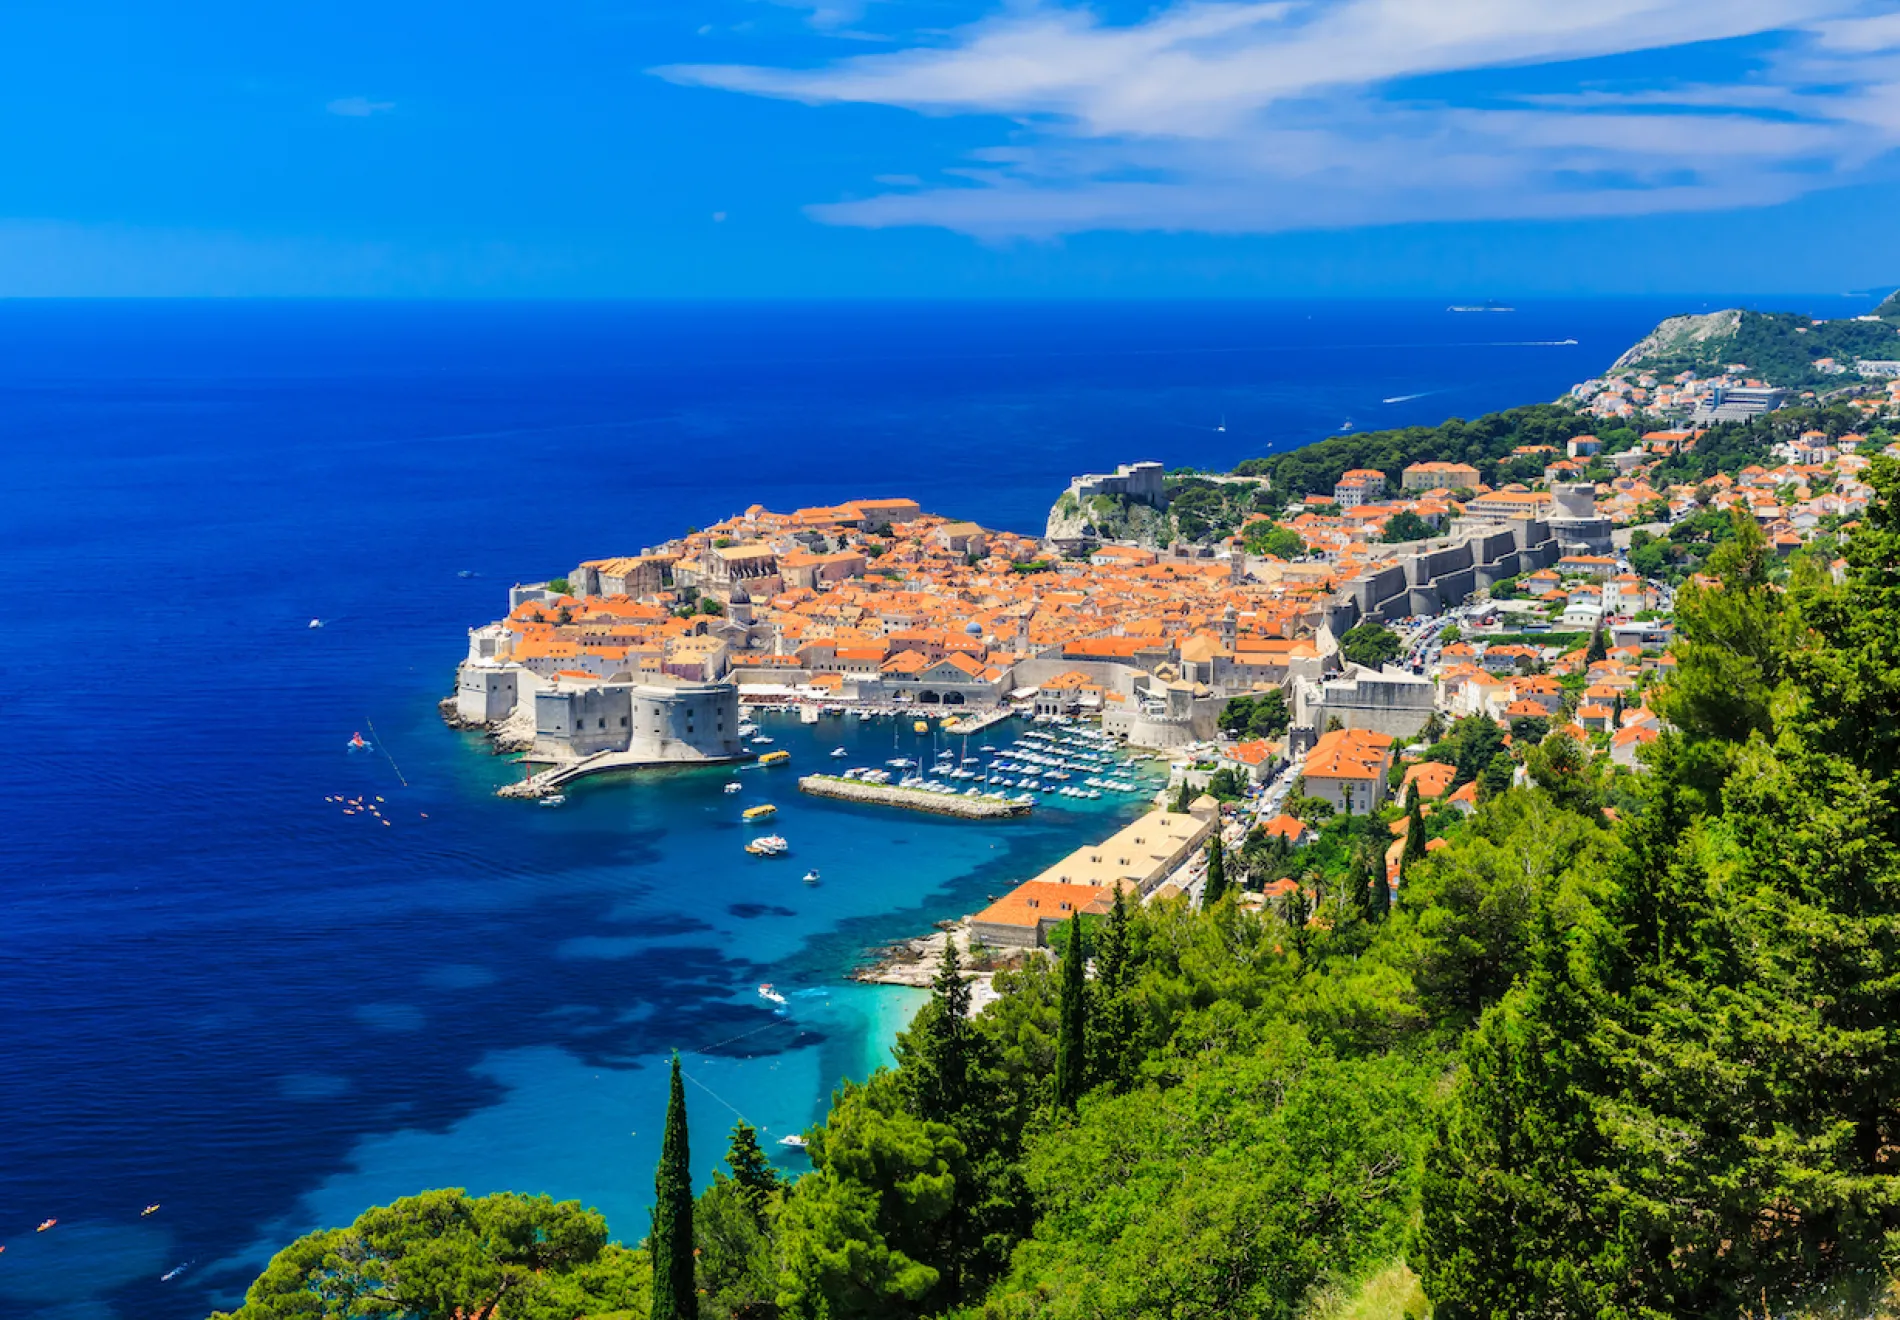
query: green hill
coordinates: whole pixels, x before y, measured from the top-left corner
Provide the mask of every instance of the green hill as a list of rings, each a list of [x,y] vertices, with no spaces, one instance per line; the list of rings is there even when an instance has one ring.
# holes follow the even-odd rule
[[[1745,364],[1753,374],[1776,386],[1797,389],[1838,387],[1861,380],[1853,365],[1860,359],[1889,360],[1900,358],[1900,292],[1885,300],[1873,315],[1879,319],[1842,319],[1819,321],[1796,313],[1767,313],[1737,309],[1669,318],[1617,360],[1610,370],[1649,370],[1665,376],[1690,369],[1708,375],[1733,364]],[[1845,374],[1820,370],[1815,363],[1830,358],[1847,369]]]

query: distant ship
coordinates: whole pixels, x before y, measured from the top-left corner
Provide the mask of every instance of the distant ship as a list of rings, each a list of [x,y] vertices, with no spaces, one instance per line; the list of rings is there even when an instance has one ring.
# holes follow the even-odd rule
[[[1452,305],[1447,307],[1447,311],[1453,313],[1505,313],[1514,312],[1516,308],[1499,304],[1495,302],[1488,301],[1478,305]]]

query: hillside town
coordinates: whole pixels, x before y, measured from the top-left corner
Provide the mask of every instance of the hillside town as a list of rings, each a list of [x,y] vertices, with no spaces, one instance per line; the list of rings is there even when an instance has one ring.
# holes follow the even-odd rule
[[[1344,471],[1330,490],[1278,502],[1260,479],[1255,512],[1229,533],[1157,548],[1090,537],[1085,510],[1108,499],[1166,515],[1172,482],[1154,462],[1075,478],[1042,537],[984,528],[894,497],[775,512],[759,505],[635,554],[583,561],[562,578],[512,588],[506,617],[473,630],[445,715],[562,776],[629,766],[746,759],[745,709],[800,707],[810,715],[911,713],[986,723],[1012,715],[1043,723],[1098,725],[1099,735],[1167,767],[1154,811],[1033,878],[965,922],[960,938],[980,949],[1035,949],[1071,911],[1100,911],[1116,889],[1143,900],[1233,884],[1254,904],[1283,903],[1319,881],[1290,860],[1306,849],[1343,865],[1329,838],[1390,819],[1394,833],[1382,850],[1387,901],[1402,883],[1406,850],[1433,849],[1492,791],[1592,765],[1606,779],[1637,773],[1662,724],[1648,697],[1672,669],[1673,603],[1714,546],[1745,520],[1777,561],[1805,552],[1838,574],[1834,541],[1873,496],[1863,477],[1877,452],[1895,453],[1892,398],[1854,400],[1866,431],[1801,430],[1732,472],[1678,479],[1719,433],[1695,424],[1575,435],[1562,445],[1518,445],[1490,471],[1530,478],[1488,485],[1478,465],[1441,460]]]

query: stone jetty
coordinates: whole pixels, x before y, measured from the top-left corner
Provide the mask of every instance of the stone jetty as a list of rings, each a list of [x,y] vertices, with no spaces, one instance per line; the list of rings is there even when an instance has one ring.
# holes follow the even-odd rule
[[[869,783],[824,775],[809,775],[798,780],[800,790],[811,795],[869,804],[890,806],[968,819],[994,819],[1029,815],[1031,805],[992,795],[977,796],[937,793],[922,789]]]

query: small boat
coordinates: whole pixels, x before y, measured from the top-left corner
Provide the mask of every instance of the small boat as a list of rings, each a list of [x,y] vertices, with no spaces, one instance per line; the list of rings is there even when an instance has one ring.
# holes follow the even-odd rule
[[[810,706],[801,706],[799,712],[801,724],[815,724],[819,721],[820,713],[818,708]]]
[[[752,738],[753,742],[758,745],[771,745],[776,741],[772,738],[762,734],[755,734]]]
[[[723,788],[724,793],[729,794],[735,794],[741,791],[743,785],[738,781],[729,781]]]
[[[352,736],[347,745],[350,750],[355,751],[368,749],[370,745],[362,736],[360,732],[353,732]]]
[[[563,794],[556,793],[539,799],[538,805],[545,808],[558,807],[564,804],[567,800]]]
[[[55,1226],[58,1222],[56,1218],[48,1218],[39,1224],[36,1230],[38,1232],[45,1232]]]
[[[323,620],[319,618],[312,618],[308,624],[308,629],[319,629],[325,626]]]
[[[749,854],[761,857],[772,857],[782,855],[789,850],[789,843],[780,835],[767,835],[755,839],[745,845],[745,851]]]
[[[843,758],[848,755],[847,748],[839,747],[834,749],[830,752],[830,756],[834,758]]]
[[[761,998],[778,1004],[782,1006],[787,1002],[785,996],[775,990],[774,986],[770,983],[763,983],[758,986],[758,993]]]
[[[157,1211],[161,1208],[158,1203],[154,1203],[144,1208],[141,1212],[141,1217],[149,1216]]]
[[[743,819],[749,822],[762,820],[775,814],[777,810],[776,806],[768,803],[755,806],[745,809],[742,813]]]
[[[160,1281],[169,1281],[179,1276],[189,1267],[192,1262],[187,1262],[177,1266],[160,1276]]]
[[[820,874],[818,870],[812,869],[807,872],[803,877],[803,882],[807,884],[817,884],[820,880]]]
[[[759,765],[764,766],[770,766],[784,763],[790,760],[790,753],[783,750],[776,750],[767,753],[760,758]]]
[[[778,1144],[784,1147],[796,1150],[807,1150],[808,1142],[802,1135],[792,1134],[781,1138]]]
[[[917,720],[914,724],[914,732],[921,734],[927,733],[929,729],[927,722],[922,720]]]

